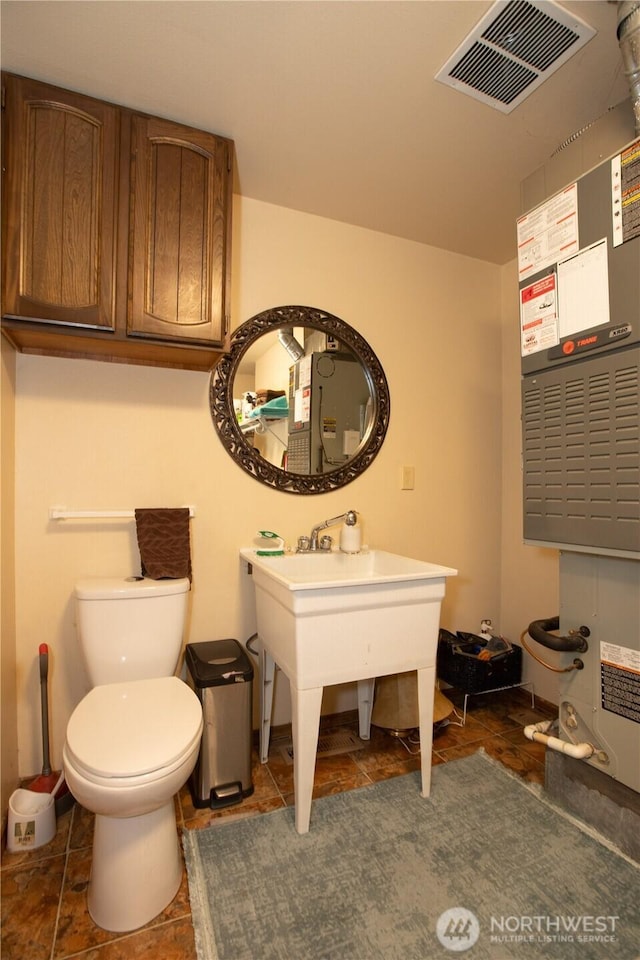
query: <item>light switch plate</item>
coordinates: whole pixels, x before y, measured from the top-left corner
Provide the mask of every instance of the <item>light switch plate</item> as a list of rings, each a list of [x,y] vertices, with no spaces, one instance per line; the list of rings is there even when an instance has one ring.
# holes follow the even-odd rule
[[[401,487],[402,490],[413,490],[415,486],[415,466],[402,466]]]

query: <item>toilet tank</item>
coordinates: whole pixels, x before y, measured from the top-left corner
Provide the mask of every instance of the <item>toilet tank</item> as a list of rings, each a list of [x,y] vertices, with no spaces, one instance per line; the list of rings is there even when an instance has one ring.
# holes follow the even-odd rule
[[[173,675],[180,656],[190,583],[189,579],[158,580],[131,578],[84,579],[75,585],[76,620],[80,645],[91,686],[131,680],[148,679]]]

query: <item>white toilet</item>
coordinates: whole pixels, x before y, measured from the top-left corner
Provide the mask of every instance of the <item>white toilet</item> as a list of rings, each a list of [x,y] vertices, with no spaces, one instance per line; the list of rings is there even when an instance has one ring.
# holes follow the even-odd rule
[[[65,777],[75,799],[95,815],[92,872],[88,895],[88,909],[95,923],[106,930],[122,932],[139,928],[159,914],[172,901],[181,883],[182,867],[173,797],[187,780],[197,761],[203,722],[201,703],[187,684],[173,675],[180,655],[190,580],[125,579],[83,580],[76,585],[75,592],[79,638],[92,689],[77,706],[69,720],[63,754]]]

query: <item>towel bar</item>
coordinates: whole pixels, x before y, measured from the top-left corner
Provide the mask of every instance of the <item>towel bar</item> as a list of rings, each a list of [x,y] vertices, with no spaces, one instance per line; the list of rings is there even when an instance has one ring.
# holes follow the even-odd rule
[[[69,510],[64,507],[50,507],[49,512],[49,520],[55,520],[78,519],[135,519],[135,510]],[[195,506],[188,505],[189,515],[192,519],[195,515]]]

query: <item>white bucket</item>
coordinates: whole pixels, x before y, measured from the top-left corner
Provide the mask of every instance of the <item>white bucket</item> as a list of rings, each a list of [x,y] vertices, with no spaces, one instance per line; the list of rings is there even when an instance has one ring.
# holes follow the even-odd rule
[[[13,792],[9,800],[7,835],[7,848],[10,852],[27,851],[37,848],[51,841],[56,832],[55,800],[53,794],[35,792],[20,788]]]

